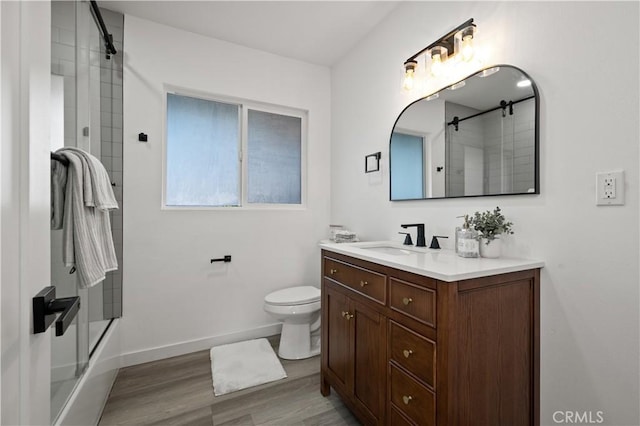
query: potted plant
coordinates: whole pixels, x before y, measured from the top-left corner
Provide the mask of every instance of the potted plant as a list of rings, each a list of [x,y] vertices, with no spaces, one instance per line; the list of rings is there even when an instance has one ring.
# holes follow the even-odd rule
[[[496,207],[493,211],[477,212],[470,218],[469,223],[470,227],[478,232],[478,238],[480,241],[480,253],[482,257],[492,258],[496,258],[500,256],[501,247],[500,234],[513,234],[512,228],[513,223],[506,220],[499,207]]]

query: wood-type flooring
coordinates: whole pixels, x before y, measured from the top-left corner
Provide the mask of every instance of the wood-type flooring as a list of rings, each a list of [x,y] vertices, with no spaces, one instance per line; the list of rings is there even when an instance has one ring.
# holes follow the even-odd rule
[[[320,356],[298,361],[280,360],[289,376],[285,379],[217,397],[213,393],[209,351],[208,350],[121,369],[117,377],[105,407],[99,425],[195,425],[220,426],[241,425],[252,426],[263,425],[293,426],[360,425],[334,392],[326,398],[320,394],[319,374]],[[272,343],[278,339],[271,338]]]

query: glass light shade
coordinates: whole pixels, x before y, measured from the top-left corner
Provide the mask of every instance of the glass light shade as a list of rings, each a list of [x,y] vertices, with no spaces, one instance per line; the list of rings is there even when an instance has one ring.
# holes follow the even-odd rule
[[[405,69],[402,85],[403,89],[407,91],[411,91],[414,87],[415,83],[415,73],[417,65],[417,61],[407,61],[404,65],[404,71]]]
[[[444,74],[445,67],[444,64],[448,57],[448,48],[441,46],[436,46],[430,50],[428,56],[431,60],[430,65],[430,72],[433,77],[438,77]]]
[[[473,58],[474,54],[473,37],[469,35],[464,37],[463,36],[461,52],[462,58],[465,62],[469,61]]]
[[[466,27],[456,33],[454,40],[455,52],[456,56],[459,56],[462,61],[468,62],[472,60],[475,54],[474,42],[475,32],[475,26],[471,25],[471,26]]]
[[[409,91],[413,89],[414,85],[414,70],[412,69],[410,70],[406,70],[405,73],[403,81],[403,89]]]

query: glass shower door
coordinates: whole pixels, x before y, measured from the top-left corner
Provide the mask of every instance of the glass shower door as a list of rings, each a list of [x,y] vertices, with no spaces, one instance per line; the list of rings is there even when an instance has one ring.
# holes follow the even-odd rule
[[[98,39],[90,35],[97,31],[90,10],[89,2],[58,1],[51,2],[52,36],[52,94],[51,98],[52,124],[51,151],[70,146],[91,151],[90,126],[90,91],[92,83],[90,68],[90,52],[92,43],[96,43]],[[78,287],[76,274],[64,265],[62,252],[63,242],[63,229],[51,229],[51,275],[52,283],[56,288],[56,298],[80,296],[80,309],[72,324],[62,336],[57,336],[52,332],[51,375],[51,421],[54,422],[66,403],[87,366],[89,359],[88,291]]]
[[[97,24],[100,13],[95,13],[90,1],[51,1],[52,36],[51,93],[52,127],[51,152],[64,147],[76,147],[89,153],[101,161],[111,179],[116,201],[122,206],[122,53],[106,55],[104,40]],[[107,273],[106,279],[88,289],[79,289],[77,277],[62,261],[63,230],[51,228],[51,278],[58,297],[80,296],[80,310],[75,320],[63,336],[52,336],[51,417],[52,423],[58,417],[88,365],[90,357],[114,317],[121,317],[121,303],[122,275],[118,270]],[[111,211],[112,233],[119,265],[122,261],[122,210]],[[107,17],[114,33],[114,43],[122,44],[123,30],[123,16],[107,11]]]

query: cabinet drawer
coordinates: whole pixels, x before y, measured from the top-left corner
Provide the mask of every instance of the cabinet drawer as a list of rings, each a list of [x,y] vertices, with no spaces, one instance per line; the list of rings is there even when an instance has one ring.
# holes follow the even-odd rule
[[[392,364],[390,364],[391,383],[390,388],[390,398],[392,405],[418,425],[425,426],[435,425],[435,394],[430,390],[403,372]]]
[[[436,327],[436,293],[434,290],[422,287],[394,278],[390,278],[390,306],[392,310],[399,312],[428,325],[432,327]]]
[[[346,286],[361,294],[362,294],[382,304],[386,304],[386,276],[382,274],[342,262],[331,258],[325,257],[323,272],[325,276]]]
[[[407,419],[394,407],[391,408],[390,419],[390,425],[393,426],[414,426],[414,423],[411,422]]]
[[[436,346],[435,342],[423,337],[408,329],[390,320],[390,359],[405,368],[421,380],[432,388],[435,388],[435,366]]]

